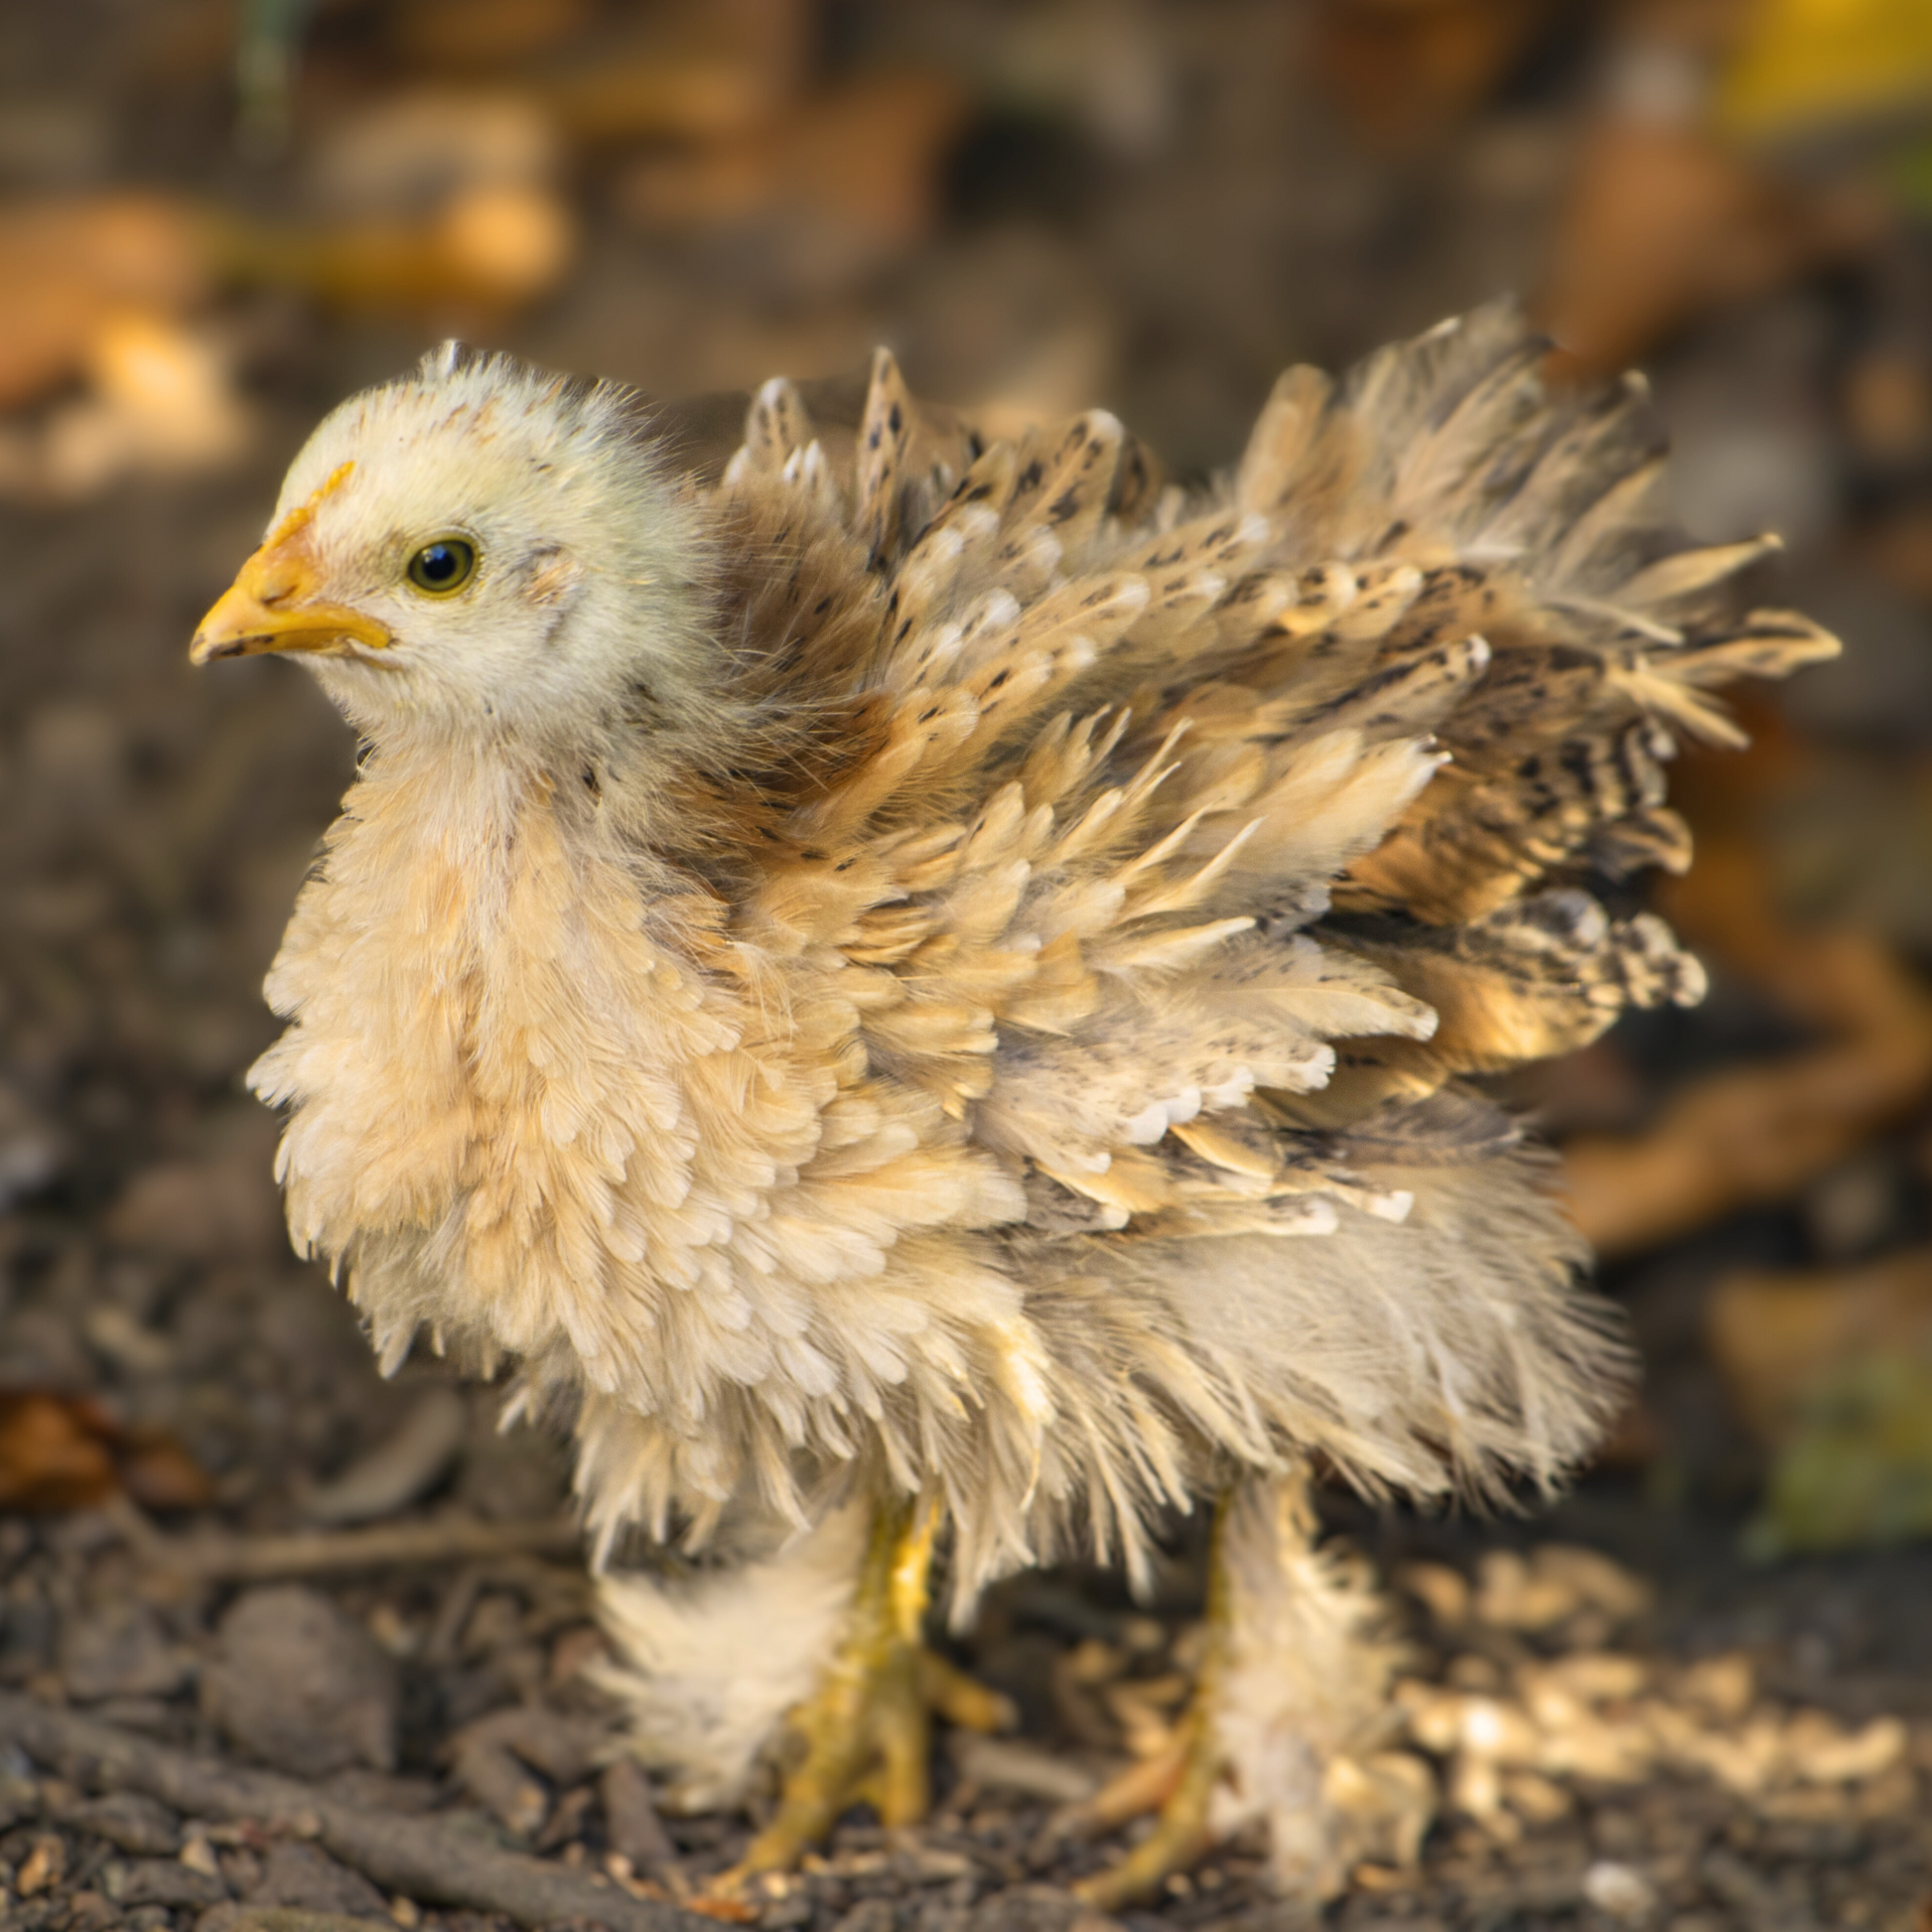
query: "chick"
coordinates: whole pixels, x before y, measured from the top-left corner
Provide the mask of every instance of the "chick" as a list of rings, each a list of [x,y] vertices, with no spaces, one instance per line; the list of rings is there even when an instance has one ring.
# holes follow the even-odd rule
[[[734,1803],[789,1748],[781,1800],[745,1868],[785,1864],[863,1794],[894,1824],[924,1808],[928,1703],[989,1723],[997,1705],[919,1655],[934,1558],[956,1623],[995,1578],[1076,1551],[1143,1577],[1163,1521],[1218,1497],[1208,1658],[1155,1832],[1092,1895],[1127,1898],[1234,1829],[1262,1834],[1284,1892],[1327,1896],[1357,1859],[1419,1829],[1413,1765],[1383,1753],[1389,1663],[1368,1587],[1312,1544],[1310,1470],[1420,1498],[1549,1487],[1590,1447],[1621,1394],[1625,1360],[1538,1157],[1477,1077],[1589,1040],[1628,1007],[1696,999],[1702,976],[1656,918],[1608,916],[1585,882],[1689,860],[1662,778],[1676,736],[1737,740],[1711,687],[1829,656],[1835,643],[1803,617],[1752,609],[1738,587],[1769,541],[1700,550],[1670,533],[1640,388],[1546,395],[1539,343],[1503,304],[1372,356],[1339,384],[1305,368],[1282,377],[1233,475],[1197,491],[1163,485],[1151,457],[1103,411],[1008,446],[912,399],[881,351],[855,421],[811,420],[798,387],[766,383],[727,464],[627,390],[451,346],[330,415],[293,465],[269,534],[196,635],[193,659],[298,651],[364,743],[362,761],[266,983],[286,1031],[249,1077],[286,1120],[277,1169],[297,1249],[330,1263],[392,1368],[421,1334],[569,1425],[600,1569],[629,1529],[713,1560],[691,1576],[607,1573],[601,1587],[636,1746],[688,1805]]]

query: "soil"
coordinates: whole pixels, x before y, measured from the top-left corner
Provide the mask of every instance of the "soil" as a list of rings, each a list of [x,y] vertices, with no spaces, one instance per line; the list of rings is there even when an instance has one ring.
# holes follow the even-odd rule
[[[417,352],[430,320],[347,321],[260,295],[220,311],[257,423],[249,457],[216,476],[126,481],[77,503],[0,505],[0,1480],[33,1478],[0,1502],[0,1691],[232,1767],[268,1767],[356,1813],[459,1829],[632,1901],[686,1901],[739,1854],[754,1820],[660,1815],[642,1778],[602,1768],[612,1715],[580,1673],[600,1652],[555,1443],[496,1427],[497,1397],[417,1358],[385,1382],[337,1290],[288,1251],[270,1173],[275,1126],[239,1082],[274,1031],[258,989],[293,897],[351,769],[352,745],[306,677],[276,661],[188,670],[186,639],[259,535],[283,466],[323,408]],[[1502,1522],[1421,1518],[1329,1498],[1332,1526],[1376,1563],[1410,1647],[1400,1745],[1426,1758],[1444,1801],[1414,1867],[1365,1865],[1322,1922],[1349,1929],[1660,1926],[1695,1932],[1932,1927],[1932,1550],[1856,1551],[1768,1566],[1743,1554],[1762,1469],[1702,1349],[1703,1298],[1725,1269],[1818,1258],[1803,1202],[1750,1212],[1605,1277],[1632,1315],[1651,1378],[1647,1429],[1561,1504]],[[668,387],[853,363],[875,333],[902,330],[914,378],[959,395],[996,378],[1026,314],[1186,469],[1227,461],[1274,368],[1300,353],[1334,360],[1531,275],[1567,142],[1563,74],[1520,93],[1441,171],[1344,156],[1316,110],[1285,128],[1275,94],[1229,85],[1227,112],[1164,169],[1109,159],[1061,132],[1002,173],[1010,119],[985,114],[961,145],[934,229],[864,291],[768,287],[732,251],[635,242],[587,174],[581,266],[556,297],[501,332],[516,347]],[[1084,1842],[1061,1829],[1066,1803],[1159,1742],[1183,1691],[1201,1600],[1199,1525],[1178,1524],[1155,1601],[1132,1604],[1112,1578],[1064,1572],[999,1589],[957,1658],[1020,1704],[1023,1727],[1002,1755],[939,1738],[932,1821],[891,1836],[858,1811],[802,1872],[754,1894],[752,1916],[773,1932],[1098,1932],[1066,1887],[1135,1836]],[[1686,506],[1713,536],[1734,511],[1739,439],[1775,401],[1796,453],[1754,475],[1750,513],[1809,524],[1795,592],[1858,606],[1869,651],[1799,704],[1856,757],[1914,759],[1932,735],[1923,608],[1852,571],[1832,538],[1857,483],[1831,382],[1846,343],[1930,329],[1921,243],[1899,236],[1862,278],[1786,288],[1679,334],[1658,390],[1695,445]],[[12,1932],[327,1932],[347,1920],[486,1932],[509,1920],[377,1881],[291,1820],[204,1815],[27,1751],[0,1721],[0,1921]],[[1644,1105],[1699,1064],[1782,1047],[1778,1020],[1725,981],[1704,1013],[1613,1041]],[[128,139],[130,174],[272,201],[226,151],[218,85],[205,77]],[[1232,1846],[1124,1921],[1135,1928],[1290,1925],[1254,1854]],[[124,106],[133,82],[92,50],[115,32],[104,4],[15,32],[51,85]],[[1219,6],[1216,29],[1176,30],[1194,78],[1277,58],[1268,7]],[[1885,1243],[1924,1236],[1928,1189],[1909,1124],[1885,1145]]]
[[[0,1344],[10,1386],[92,1397],[120,1431],[178,1441],[212,1483],[200,1508],[149,1511],[167,1538],[349,1535],[371,1497],[388,1523],[543,1524],[565,1507],[558,1449],[527,1430],[497,1435],[491,1391],[458,1388],[429,1360],[382,1381],[346,1306],[320,1272],[288,1255],[269,1173],[273,1127],[236,1081],[272,1029],[255,989],[292,894],[349,768],[342,730],[299,672],[272,662],[191,674],[182,643],[250,541],[276,476],[269,460],[248,476],[165,490],[136,485],[60,516],[0,512],[6,634],[0,703],[14,721],[0,821],[11,1137],[0,1166],[35,1176],[0,1225],[7,1273]],[[1638,1659],[1660,1697],[1698,1660],[1740,1659],[1751,1682],[1726,1735],[1827,1712],[1848,1736],[1878,1718],[1904,1721],[1904,1741],[1865,1777],[1736,1784],[1679,1767],[1610,1782],[1563,1769],[1562,1748],[1488,1818],[1449,1815],[1429,1837],[1419,1872],[1374,1871],[1332,1914],[1335,1925],[1910,1926],[1932,1879],[1925,1825],[1932,1752],[1932,1554],[1854,1555],[1766,1569],[1741,1558],[1737,1507],[1658,1498],[1655,1474],[1599,1473],[1553,1513],[1502,1524],[1374,1516],[1336,1499],[1336,1523],[1399,1581],[1419,1562],[1478,1583],[1500,1554],[1580,1544],[1611,1555],[1649,1605],[1608,1619],[1582,1603],[1531,1626],[1432,1615],[1424,1595],[1402,1594],[1418,1682],[1500,1695],[1540,1660],[1606,1653]],[[455,1743],[493,1714],[534,1706],[595,1732],[604,1714],[574,1673],[598,1649],[582,1570],[560,1549],[236,1584],[182,1581],[147,1560],[128,1443],[113,1449],[127,1478],[91,1507],[0,1518],[0,1681],[151,1737],[284,1769],[390,1809],[471,1815],[478,1828],[594,1871],[608,1866],[614,1822],[594,1769],[559,1778],[518,1760],[519,1829],[480,1805]],[[1039,1788],[1080,1788],[1126,1759],[1121,1725],[1070,1681],[1169,1681],[1199,1604],[1198,1558],[1185,1536],[1151,1613],[1102,1577],[1026,1579],[998,1594],[961,1656],[1026,1712],[1020,1791],[968,1778],[942,1748],[935,1820],[904,1841],[852,1821],[814,1867],[760,1901],[759,1924],[868,1931],[1058,1923],[1076,1910],[1061,1885],[1119,1850],[1060,1839]],[[12,1869],[8,1924],[25,1932],[208,1924],[230,1902],[391,1912],[390,1898],[321,1851],[147,1807],[135,1831],[14,1749],[0,1764],[0,1863]],[[1228,1852],[1176,1884],[1150,1924],[1274,1923],[1256,1859]],[[674,1897],[734,1859],[748,1826],[709,1817],[663,1820],[670,1851],[642,1880]],[[315,1674],[308,1728],[287,1729],[288,1677]],[[479,1916],[418,1905],[425,1923],[478,1932]],[[1452,1783],[1454,1748],[1432,1755]]]

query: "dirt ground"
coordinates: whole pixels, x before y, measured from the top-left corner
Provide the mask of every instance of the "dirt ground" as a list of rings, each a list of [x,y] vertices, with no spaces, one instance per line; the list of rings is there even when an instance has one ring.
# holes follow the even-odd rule
[[[951,77],[919,146],[857,147],[856,171],[898,167],[920,192],[885,213],[836,172],[809,210],[815,247],[772,247],[807,218],[779,196],[740,219],[644,220],[682,180],[659,147],[577,149],[558,190],[577,223],[569,269],[518,307],[456,297],[406,304],[248,281],[195,298],[248,422],[218,463],[141,463],[58,487],[16,467],[0,504],[0,1924],[26,1932],[338,1932],[354,1920],[456,1931],[596,1919],[662,1932],[745,1844],[747,1819],[660,1816],[642,1774],[606,1765],[611,1713],[581,1673],[599,1654],[558,1449],[423,1359],[384,1382],[340,1296],[288,1251],[270,1172],[275,1128],[239,1080],[273,1032],[258,989],[294,894],[351,769],[348,738],[299,669],[265,660],[190,672],[186,639],[258,536],[283,466],[321,410],[455,324],[542,358],[678,391],[848,367],[887,337],[929,391],[1040,410],[1108,401],[1187,471],[1227,462],[1279,365],[1335,361],[1502,288],[1547,282],[1597,80],[1588,35],[1548,32],[1449,116],[1434,147],[1378,143],[1376,115],[1423,112],[1362,82],[1345,33],[1317,69],[1283,22],[1311,11],[1222,1],[1198,9],[933,7],[915,33],[880,7],[827,8],[808,105],[889,57]],[[1723,1283],[1915,1256],[1932,1227],[1925,1091],[1860,1113],[1821,1159],[1623,1250],[1604,1271],[1646,1357],[1645,1402],[1602,1464],[1557,1507],[1498,1524],[1327,1501],[1335,1530],[1378,1567],[1410,1646],[1397,1738],[1431,1765],[1443,1802],[1413,1865],[1365,1865],[1322,1922],[1346,1928],[1655,1926],[1690,1932],[1932,1927],[1932,1549],[1910,1445],[1887,1467],[1909,1494],[1879,1533],[1766,1561],[1768,1443],[1710,1327]],[[1639,343],[1686,453],[1681,496],[1703,535],[1780,523],[1795,535],[1787,594],[1847,630],[1853,655],[1757,722],[1799,773],[1759,815],[1783,898],[1854,929],[1919,984],[1932,729],[1932,400],[1918,445],[1869,434],[1892,345],[1932,345],[1932,253],[1923,219],[1892,211],[1846,253],[1803,249],[1726,300],[1681,306]],[[803,1872],[754,1895],[747,1918],[775,1932],[1100,1932],[1064,1887],[1133,1840],[1070,1833],[1071,1807],[1170,1734],[1199,1633],[1200,1534],[1179,1523],[1156,1599],[1134,1604],[1111,1578],[1062,1573],[1004,1586],[957,1656],[1022,1710],[1014,1738],[939,1737],[932,1821],[890,1837],[857,1812]],[[63,16],[0,8],[0,96],[51,112],[53,162],[0,153],[10,206],[136,185],[307,220],[305,149],[252,173],[228,145],[229,13],[85,3]],[[1643,1131],[1703,1075],[1784,1062],[1820,1031],[1719,946],[1714,997],[1699,1013],[1635,1025],[1520,1095],[1560,1135]],[[433,60],[374,9],[324,6],[299,105],[318,127]],[[1127,1925],[1287,1926],[1250,1852],[1229,1847]],[[72,371],[14,404],[17,457],[93,379]],[[192,1781],[169,1752],[212,1762],[228,1783]],[[1083,94],[1094,47],[1127,51]],[[469,1877],[499,1904],[449,1905]]]

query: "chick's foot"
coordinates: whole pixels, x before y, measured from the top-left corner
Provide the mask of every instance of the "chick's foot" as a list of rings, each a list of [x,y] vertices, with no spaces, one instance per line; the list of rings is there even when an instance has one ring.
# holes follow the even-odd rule
[[[1228,1609],[1221,1551],[1221,1530],[1218,1520],[1209,1572],[1207,1647],[1189,1705],[1166,1748],[1111,1780],[1066,1821],[1070,1830],[1085,1836],[1114,1830],[1151,1811],[1158,1813],[1154,1828],[1124,1859],[1074,1885],[1078,1897],[1105,1913],[1159,1894],[1170,1876],[1186,1871],[1206,1854],[1217,1838],[1209,1817],[1215,1791],[1226,1768],[1214,1722],[1226,1660]]]
[[[1158,1806],[1159,1814],[1153,1830],[1119,1863],[1078,1882],[1073,1888],[1082,1901],[1107,1913],[1159,1894],[1170,1876],[1189,1870],[1216,1842],[1209,1815],[1212,1796],[1223,1766],[1209,1727],[1197,1711],[1185,1722],[1173,1746],[1157,1758],[1127,1770],[1088,1801],[1078,1822],[1086,1831],[1106,1830]]]
[[[1316,1543],[1316,1522],[1304,1469],[1241,1479],[1221,1502],[1210,1550],[1204,1654],[1190,1705],[1166,1751],[1125,1773],[1088,1802],[1069,1824],[1087,1835],[1117,1828],[1139,1813],[1159,1811],[1153,1831],[1123,1861],[1077,1887],[1084,1901],[1106,1911],[1159,1894],[1166,1882],[1230,1836],[1259,1837],[1268,1850],[1270,1886],[1284,1900],[1314,1907],[1346,1887],[1351,1867],[1363,1861],[1410,1866],[1434,1810],[1434,1783],[1421,1760],[1385,1747],[1393,1727],[1390,1682],[1397,1653],[1382,1631],[1380,1606],[1368,1577]]]
[[[930,1714],[935,1711],[957,1725],[980,1730],[1011,1729],[1017,1718],[1010,1701],[975,1682],[922,1646],[922,1629],[937,1511],[925,1503],[883,1506],[874,1523],[846,1633],[814,1693],[787,1716],[790,1751],[776,1814],[755,1839],[742,1862],[715,1881],[714,1890],[729,1892],[757,1873],[789,1868],[857,1802],[870,1802],[888,1828],[915,1823],[929,1807]]]

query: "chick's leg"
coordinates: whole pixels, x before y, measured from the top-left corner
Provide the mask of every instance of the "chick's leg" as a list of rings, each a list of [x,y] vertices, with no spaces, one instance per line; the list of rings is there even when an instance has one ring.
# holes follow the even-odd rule
[[[1149,1811],[1157,1812],[1154,1828],[1125,1859],[1074,1886],[1082,1900],[1108,1912],[1158,1893],[1168,1877],[1191,1868],[1215,1842],[1208,1815],[1223,1768],[1213,1721],[1226,1666],[1229,1611],[1223,1554],[1228,1503],[1225,1495],[1217,1506],[1210,1542],[1205,1611],[1206,1643],[1190,1701],[1166,1749],[1118,1776],[1087,1801],[1070,1824],[1088,1835],[1112,1830]]]
[[[775,1815],[754,1841],[743,1862],[719,1882],[726,1888],[757,1872],[786,1868],[826,1834],[846,1807],[863,1800],[871,1802],[888,1828],[917,1821],[928,1807],[929,1711],[936,1709],[953,1723],[979,1729],[1008,1728],[1014,1718],[1007,1700],[982,1688],[922,1648],[921,1636],[937,1512],[929,1503],[897,1502],[881,1507],[874,1521],[846,1631],[815,1692],[788,1715],[793,1754]]]
[[[1421,1760],[1378,1748],[1388,1728],[1394,1650],[1379,1634],[1378,1600],[1366,1581],[1314,1547],[1314,1517],[1306,1473],[1244,1478],[1221,1500],[1210,1545],[1206,1649],[1191,1702],[1168,1750],[1098,1793],[1078,1822],[1089,1831],[1111,1829],[1138,1812],[1160,1807],[1153,1831],[1124,1861],[1081,1884],[1086,1901],[1108,1911],[1154,1893],[1227,1835],[1256,1826],[1266,1839],[1275,1890],[1288,1897],[1315,1903],[1343,1888],[1349,1868],[1364,1859],[1410,1863],[1433,1812],[1434,1784]]]

